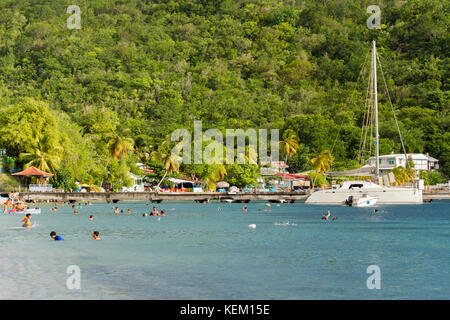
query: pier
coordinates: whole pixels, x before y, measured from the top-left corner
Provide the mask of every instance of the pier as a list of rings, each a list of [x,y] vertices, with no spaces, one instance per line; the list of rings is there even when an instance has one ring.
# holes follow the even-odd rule
[[[76,202],[99,201],[104,201],[110,203],[114,203],[124,201],[148,201],[152,202],[173,201],[184,201],[207,202],[216,200],[221,201],[245,202],[254,201],[282,201],[290,203],[297,201],[303,201],[307,199],[308,195],[296,193],[280,192],[248,193],[237,193],[233,194],[229,193],[211,192],[183,192],[179,193],[161,192],[157,193],[155,192],[24,192],[19,194],[19,198],[23,201],[28,202]]]
[[[252,193],[229,193],[207,192],[183,192],[179,193],[159,192],[160,193],[152,192],[21,192],[18,197],[23,201],[28,202],[73,202],[104,201],[110,203],[115,203],[125,201],[147,201],[157,203],[164,201],[192,201],[201,203],[205,202],[216,201],[241,202],[246,203],[252,201],[263,201],[292,203],[306,200],[310,195],[293,192],[274,192]],[[430,202],[433,200],[450,200],[450,191],[441,191],[439,192],[423,192],[423,198],[424,202]]]

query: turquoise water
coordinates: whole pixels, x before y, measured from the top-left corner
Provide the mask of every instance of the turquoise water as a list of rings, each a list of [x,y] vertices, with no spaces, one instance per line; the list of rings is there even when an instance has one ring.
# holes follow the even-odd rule
[[[167,217],[143,217],[141,213],[150,211],[153,205],[142,202],[124,202],[117,204],[125,213],[113,215],[113,204],[95,203],[91,206],[76,207],[80,214],[74,215],[71,206],[60,207],[57,213],[51,214],[48,206],[41,206],[42,214],[31,217],[38,225],[29,231],[10,228],[20,226],[21,216],[0,216],[0,299],[448,299],[450,284],[449,264],[450,202],[437,201],[430,204],[395,206],[378,206],[384,212],[376,216],[370,208],[350,208],[338,206],[313,206],[302,204],[272,204],[270,212],[265,211],[265,203],[248,203],[248,212],[242,212],[243,204],[194,204],[190,202],[157,204],[158,209],[166,209]],[[81,290],[69,290],[66,286],[67,275],[66,270],[69,265],[78,265],[81,271]],[[381,271],[381,289],[369,290],[366,285],[367,269],[371,265],[378,265]],[[321,221],[320,216],[329,208],[337,221]],[[60,242],[51,240],[48,233],[54,230],[66,239]],[[93,230],[99,230],[102,241],[95,241],[90,237]],[[94,221],[87,221],[90,214],[94,215]],[[256,224],[256,229],[250,229],[248,224]],[[131,216],[125,212],[129,207],[132,211]],[[278,225],[290,221],[291,226]]]

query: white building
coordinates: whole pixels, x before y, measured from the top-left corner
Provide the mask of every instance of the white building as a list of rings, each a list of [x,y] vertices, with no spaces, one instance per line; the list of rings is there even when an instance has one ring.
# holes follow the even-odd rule
[[[144,184],[143,177],[139,176],[136,175],[130,172],[129,171],[129,176],[132,180],[133,178],[133,183],[131,187],[123,187],[118,191],[125,192],[144,192]]]
[[[420,154],[407,154],[408,159],[411,159],[414,165],[414,169],[417,171],[424,170],[429,171],[433,171],[439,169],[438,160],[428,155]],[[380,173],[386,173],[390,171],[394,168],[400,166],[405,167],[406,162],[407,162],[404,154],[391,154],[379,156],[379,165]],[[375,157],[372,157],[367,160],[367,164],[372,166],[376,166],[376,161]]]

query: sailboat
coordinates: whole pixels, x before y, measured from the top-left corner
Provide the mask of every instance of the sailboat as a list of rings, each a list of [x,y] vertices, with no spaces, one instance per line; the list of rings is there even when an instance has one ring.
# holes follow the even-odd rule
[[[367,204],[418,204],[423,202],[422,190],[414,186],[409,187],[384,186],[368,181],[345,181],[336,189],[327,189],[314,192],[310,195],[306,201],[307,204],[341,204],[348,205],[352,203],[358,204],[359,199],[364,198],[369,198],[372,200]],[[378,121],[378,108],[377,85],[377,61],[376,44],[373,40],[372,45],[372,83],[374,109],[376,165],[374,169],[374,173],[375,181],[380,181],[379,158],[379,144]],[[370,169],[366,166],[361,168],[367,172],[359,174],[360,176],[369,175]],[[361,200],[362,206],[365,202]]]

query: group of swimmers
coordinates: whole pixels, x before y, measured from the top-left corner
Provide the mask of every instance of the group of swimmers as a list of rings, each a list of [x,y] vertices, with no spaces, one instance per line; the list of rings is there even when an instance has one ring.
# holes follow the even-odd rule
[[[55,231],[53,231],[50,233],[50,237],[54,240],[56,241],[60,241],[65,240],[59,235],[57,235]],[[101,240],[100,236],[98,231],[93,231],[92,235],[91,235],[94,240]]]
[[[31,214],[26,214],[21,221],[23,223],[22,227],[27,228],[31,227]],[[57,235],[55,231],[53,231],[50,233],[50,237],[55,240],[57,241],[64,240],[61,236]],[[93,231],[92,235],[91,235],[94,240],[101,240],[100,236],[99,235],[99,231]],[[92,215],[90,215],[88,219],[90,221],[92,221],[94,216]]]
[[[165,210],[163,209],[159,212],[155,206],[154,206],[151,212],[147,214],[148,213],[144,213],[143,216],[165,216]]]

